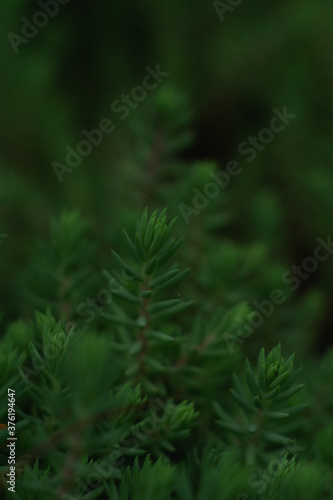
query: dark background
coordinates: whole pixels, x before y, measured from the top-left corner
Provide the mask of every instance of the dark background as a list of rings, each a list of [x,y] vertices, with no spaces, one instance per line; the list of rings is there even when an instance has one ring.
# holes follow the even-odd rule
[[[221,20],[212,2],[198,0],[127,2],[89,2],[73,0],[59,7],[59,12],[26,43],[20,44],[16,54],[8,36],[11,32],[21,36],[26,17],[30,22],[41,8],[35,1],[6,1],[2,3],[0,56],[2,63],[0,86],[0,192],[1,212],[0,233],[9,235],[1,239],[0,250],[2,283],[0,293],[3,326],[19,316],[31,317],[33,310],[43,306],[34,298],[33,291],[40,278],[37,270],[47,267],[36,248],[36,239],[49,240],[50,219],[59,217],[63,209],[77,209],[90,221],[91,241],[97,242],[96,257],[90,262],[96,274],[108,259],[110,246],[121,246],[119,235],[123,224],[131,226],[147,204],[151,210],[168,205],[170,214],[179,216],[178,233],[185,236],[185,247],[179,258],[194,269],[185,295],[200,298],[207,314],[217,307],[227,307],[241,301],[264,300],[280,283],[284,272],[313,254],[317,237],[325,239],[332,232],[333,216],[332,72],[333,64],[333,7],[330,1],[291,0],[278,2],[243,1]],[[320,352],[332,343],[332,291],[333,257],[318,268],[263,326],[261,334],[270,344],[284,336],[287,344],[291,337],[300,350]],[[200,189],[210,180],[209,172],[222,170],[234,158],[244,167],[242,174],[234,178],[226,190],[187,225],[179,212],[179,203],[191,203],[193,187]],[[59,182],[52,167],[54,161],[64,162],[68,145],[74,148],[82,138],[81,129],[95,129],[104,117],[113,118],[117,128],[74,171]],[[171,75],[122,122],[110,110],[110,104],[142,82],[147,66],[154,68],[158,65]],[[249,164],[238,152],[239,144],[269,124],[273,107],[282,111],[284,106],[298,116]]]

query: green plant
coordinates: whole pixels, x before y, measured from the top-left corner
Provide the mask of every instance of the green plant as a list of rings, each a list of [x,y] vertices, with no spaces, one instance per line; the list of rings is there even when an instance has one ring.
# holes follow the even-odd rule
[[[173,237],[174,219],[168,224],[166,210],[149,215],[145,209],[132,235],[122,230],[128,252],[121,255],[112,249],[113,262],[103,273],[109,284],[110,301],[99,311],[95,323],[83,324],[78,315],[69,323],[67,311],[57,320],[50,309],[45,313],[36,313],[34,322],[18,321],[11,324],[1,341],[0,364],[2,398],[0,420],[6,423],[8,387],[15,390],[17,448],[15,492],[8,492],[6,483],[7,465],[0,467],[2,489],[6,497],[22,500],[66,499],[157,500],[213,498],[217,500],[278,500],[283,498],[322,499],[332,498],[332,479],[329,469],[331,454],[324,446],[325,433],[320,436],[321,462],[312,464],[304,429],[304,421],[299,416],[308,406],[300,394],[299,369],[294,370],[292,355],[285,362],[279,345],[266,354],[262,348],[255,370],[247,359],[241,372],[242,354],[239,347],[232,354],[225,346],[224,333],[233,331],[240,316],[246,318],[251,311],[242,305],[206,320],[205,315],[189,313],[200,305],[183,298],[181,284],[190,269],[181,270],[173,258],[182,241]],[[61,234],[67,228],[68,237],[57,244],[69,250],[83,238],[76,214],[67,214],[53,230]],[[72,298],[80,288],[80,279],[73,279],[69,288]],[[317,483],[311,490],[303,476],[308,474]],[[60,273],[78,272],[67,265],[59,267]],[[7,428],[1,428],[0,441],[6,442]],[[1,455],[5,462],[7,449],[1,448]],[[228,393],[233,370],[233,387]],[[72,253],[62,255],[72,261]]]

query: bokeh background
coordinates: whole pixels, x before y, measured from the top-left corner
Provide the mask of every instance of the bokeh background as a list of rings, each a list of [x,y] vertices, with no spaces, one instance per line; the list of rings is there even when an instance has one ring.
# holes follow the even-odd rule
[[[58,12],[36,34],[13,49],[13,34],[21,36],[26,20],[31,21],[41,8],[37,1],[6,0],[2,3],[0,55],[3,67],[0,82],[0,176],[0,233],[8,235],[0,240],[1,300],[1,329],[19,317],[30,318],[36,308],[43,310],[43,300],[53,301],[55,313],[74,317],[79,301],[103,287],[101,269],[108,266],[110,246],[122,250],[120,235],[123,224],[131,228],[146,205],[152,210],[168,206],[170,215],[179,217],[175,231],[186,239],[178,259],[193,270],[180,293],[198,300],[207,315],[242,302],[264,301],[274,288],[284,288],[289,297],[247,342],[247,346],[272,345],[282,339],[285,347],[305,353],[323,353],[332,342],[333,257],[322,263],[294,293],[280,280],[284,272],[313,254],[318,236],[326,240],[333,230],[333,96],[333,4],[327,0],[292,0],[277,2],[245,1],[225,11],[215,3],[201,0],[125,2],[93,2],[72,0],[58,8]],[[191,204],[194,187],[202,191],[212,172],[221,171],[230,160],[237,160],[244,170],[187,225],[179,210],[179,203]],[[83,138],[81,131],[95,129],[104,117],[112,119],[116,127],[60,184],[52,166],[53,161],[65,162],[66,146],[75,147]],[[122,121],[109,109],[112,102],[142,83],[147,67],[158,66],[170,75]],[[238,150],[239,144],[268,125],[274,108],[281,110],[285,107],[298,116],[248,163]],[[64,210],[74,211],[75,235],[58,222]],[[67,285],[74,268],[87,270],[79,287]],[[92,252],[84,252],[78,242],[85,236]],[[47,250],[37,242],[45,242]]]

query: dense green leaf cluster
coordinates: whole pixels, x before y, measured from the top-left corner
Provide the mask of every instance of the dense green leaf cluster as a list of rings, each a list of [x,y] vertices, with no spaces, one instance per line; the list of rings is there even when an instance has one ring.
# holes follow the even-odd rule
[[[325,259],[312,263],[318,238],[330,245],[333,219],[332,76],[333,4],[325,0],[293,2],[179,0],[172,2],[88,2],[49,0],[2,2],[0,57],[6,69],[1,76],[0,225],[0,496],[22,500],[65,499],[178,500],[333,500],[333,352],[332,348],[333,246]],[[15,389],[17,492],[7,492],[7,388]],[[105,117],[115,126],[87,156],[75,157],[79,142],[95,135]],[[170,75],[141,99],[137,99],[148,65]],[[284,108],[294,118],[270,140],[270,122]],[[57,11],[44,27],[26,26],[47,9]],[[64,164],[61,184],[53,166],[56,160]],[[76,166],[65,164],[69,149]],[[131,106],[118,102],[130,96]]]
[[[34,321],[19,320],[10,324],[1,342],[1,422],[7,422],[7,387],[14,388],[16,393],[17,481],[15,493],[6,490],[7,465],[0,467],[2,489],[5,497],[17,500],[75,499],[144,500],[202,500],[209,497],[218,500],[276,500],[300,498],[310,500],[333,499],[332,455],[328,440],[332,438],[332,427],[329,423],[332,407],[328,393],[320,414],[310,405],[316,397],[316,387],[309,386],[305,395],[299,368],[294,371],[294,356],[283,359],[280,343],[266,355],[263,347],[260,351],[256,367],[247,359],[243,360],[239,345],[230,351],[225,335],[236,331],[238,322],[249,318],[250,310],[243,304],[218,313],[209,318],[198,302],[183,298],[182,280],[190,270],[181,268],[173,258],[182,240],[174,238],[175,218],[168,224],[166,210],[149,214],[145,208],[133,232],[122,230],[126,250],[121,254],[112,249],[112,261],[104,272],[108,284],[106,300],[96,308],[95,320],[87,323],[70,309],[63,310],[57,320],[52,310],[52,298],[46,313],[37,312]],[[58,276],[67,276],[70,281],[70,298],[80,292],[82,270],[76,265],[72,250],[87,248],[77,214],[65,214],[53,230],[58,235],[50,244],[51,269],[57,253],[63,267],[54,268],[56,286]],[[310,425],[304,418],[306,412],[325,426],[313,437],[307,434]],[[328,390],[333,378],[324,364],[318,376]],[[0,430],[0,442],[6,443],[7,428]],[[4,465],[7,451],[3,446],[1,453]],[[89,260],[85,253],[79,253],[89,266]]]

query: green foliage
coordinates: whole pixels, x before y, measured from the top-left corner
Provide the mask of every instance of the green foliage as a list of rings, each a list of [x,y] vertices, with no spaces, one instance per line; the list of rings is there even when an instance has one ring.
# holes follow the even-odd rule
[[[285,428],[290,432],[298,427],[289,422],[291,416],[297,414],[306,408],[308,404],[292,404],[291,399],[304,385],[294,383],[297,373],[293,373],[293,356],[289,357],[286,363],[281,354],[281,345],[279,344],[265,358],[265,352],[263,347],[258,357],[257,370],[253,370],[247,359],[245,363],[245,379],[244,383],[235,373],[233,377],[235,389],[230,389],[230,393],[244,413],[242,421],[238,423],[216,404],[216,410],[222,419],[217,422],[220,427],[243,438],[245,447],[244,453],[246,461],[252,464],[257,458],[267,460],[267,449],[271,451],[273,446],[277,448],[291,444],[293,440],[283,434]]]
[[[247,320],[252,313],[244,303],[205,319],[206,312],[189,313],[201,305],[182,298],[182,281],[189,273],[173,260],[182,240],[174,237],[176,218],[168,224],[166,211],[149,213],[145,208],[132,234],[123,229],[126,252],[122,255],[112,250],[112,262],[103,275],[108,279],[110,299],[93,323],[84,324],[79,315],[71,322],[65,314],[58,320],[51,310],[54,300],[44,297],[50,308],[44,313],[37,312],[33,321],[17,321],[10,324],[1,342],[0,371],[2,380],[1,419],[6,423],[8,387],[15,388],[17,426],[16,490],[12,497],[22,500],[67,499],[169,500],[173,499],[198,500],[209,498],[220,500],[278,500],[284,498],[325,499],[332,487],[330,447],[326,445],[331,435],[330,425],[318,433],[317,448],[321,462],[311,463],[311,445],[302,416],[308,405],[299,392],[304,386],[299,378],[300,368],[294,369],[294,354],[284,360],[280,343],[266,355],[262,347],[255,367],[243,358],[239,345],[231,353],[224,340],[235,331],[240,320]],[[69,302],[81,289],[80,273],[72,252],[87,248],[84,238],[83,224],[76,214],[67,213],[53,227],[49,255],[63,263],[59,271],[70,278]],[[2,488],[7,499],[13,494],[6,490],[5,476],[8,470],[5,464],[0,470]],[[6,442],[7,428],[0,430],[0,442]],[[84,252],[78,252],[88,267],[89,259]],[[2,447],[0,454],[4,460],[7,452]],[[330,410],[325,410],[326,419]]]
[[[1,38],[0,56],[6,69],[0,81],[1,131],[0,170],[0,496],[17,500],[147,500],[296,500],[333,500],[332,452],[333,378],[332,319],[333,252],[312,262],[318,239],[331,239],[333,211],[332,85],[332,38],[333,4],[324,0],[295,2],[223,1],[132,2],[75,2],[55,0],[3,2],[0,24]],[[16,492],[7,492],[7,387],[16,390]],[[285,109],[295,117],[269,140],[273,111]],[[143,88],[148,66],[169,75],[154,88]],[[101,121],[111,119],[115,129],[99,141]],[[64,164],[63,182],[54,174],[54,161]],[[12,36],[23,36],[16,51]]]
[[[28,307],[42,309],[49,307],[56,316],[63,316],[67,319],[74,319],[76,306],[86,297],[90,294],[96,281],[93,276],[93,270],[94,254],[96,245],[91,241],[92,237],[89,233],[87,221],[83,220],[78,211],[64,211],[59,220],[53,220],[51,224],[50,245],[40,241],[35,251],[33,263],[29,268],[24,279],[24,300]]]

